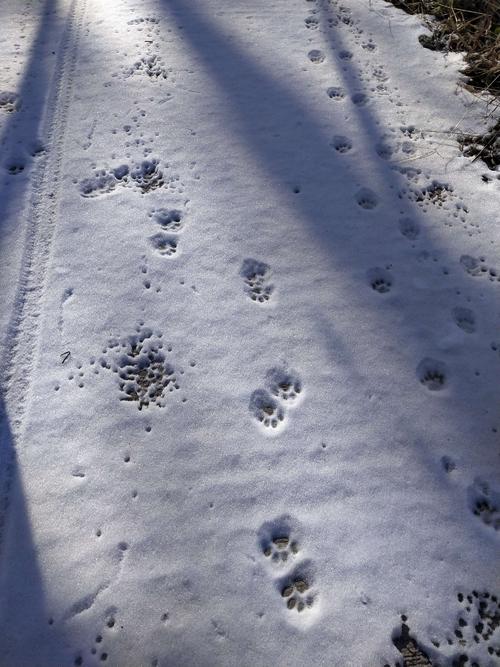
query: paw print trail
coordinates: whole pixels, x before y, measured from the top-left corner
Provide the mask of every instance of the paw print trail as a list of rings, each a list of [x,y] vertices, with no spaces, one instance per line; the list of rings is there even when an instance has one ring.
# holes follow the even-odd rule
[[[287,515],[264,524],[259,531],[260,535],[260,545],[263,556],[269,561],[272,567],[270,572],[277,592],[282,599],[286,610],[299,615],[311,609],[317,601],[318,592],[314,583],[313,566],[312,561],[302,559],[301,548],[292,528],[293,521]]]

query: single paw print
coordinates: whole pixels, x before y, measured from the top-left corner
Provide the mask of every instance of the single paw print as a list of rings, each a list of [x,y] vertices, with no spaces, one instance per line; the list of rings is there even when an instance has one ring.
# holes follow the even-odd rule
[[[368,188],[361,188],[356,194],[356,201],[360,207],[366,210],[371,210],[375,208],[378,204],[378,197],[373,191]]]
[[[458,327],[465,331],[467,333],[473,333],[476,327],[475,316],[473,311],[467,308],[459,307],[455,307],[452,312],[454,320]]]
[[[489,526],[496,530],[500,530],[500,494],[497,490],[491,489],[489,483],[481,480],[476,480],[474,485],[469,488],[469,495],[471,502],[471,507],[473,514],[481,519],[485,525]]]
[[[286,601],[287,610],[295,610],[299,613],[303,612],[306,608],[312,607],[314,603],[314,597],[310,590],[310,584],[307,578],[303,576],[298,576],[286,582],[281,591],[281,595]]]
[[[250,408],[258,422],[259,422],[266,428],[276,429],[284,420],[284,411],[275,399],[265,390],[257,390],[252,393],[250,404]]]
[[[283,535],[272,538],[270,542],[265,545],[262,553],[274,563],[284,563],[299,552],[298,543],[295,541],[291,541],[289,535]]]
[[[393,279],[391,275],[388,270],[378,267],[369,270],[367,275],[368,281],[372,289],[377,292],[381,294],[388,293],[391,289],[393,283]]]
[[[150,242],[153,248],[157,253],[161,255],[170,257],[176,254],[178,249],[178,242],[176,238],[171,236],[166,235],[161,232],[150,238]]]
[[[149,216],[165,231],[172,233],[179,232],[183,227],[183,214],[181,210],[173,209],[160,208],[158,209],[151,209]]]
[[[325,54],[320,50],[316,49],[312,49],[308,54],[308,57],[311,62],[315,64],[319,64],[325,61]]]
[[[429,391],[437,391],[443,389],[447,381],[447,368],[444,363],[430,358],[426,358],[417,366],[417,373],[420,381]]]
[[[351,140],[347,137],[339,135],[334,136],[330,144],[338,153],[344,154],[350,151],[353,145]]]
[[[301,382],[298,376],[292,373],[289,373],[280,369],[273,369],[267,374],[269,388],[272,394],[283,401],[292,402],[297,399],[302,390]]]
[[[270,300],[272,294],[274,289],[273,285],[269,283],[270,267],[266,263],[249,258],[244,260],[240,273],[244,280],[245,286],[245,290],[252,301],[262,304]]]

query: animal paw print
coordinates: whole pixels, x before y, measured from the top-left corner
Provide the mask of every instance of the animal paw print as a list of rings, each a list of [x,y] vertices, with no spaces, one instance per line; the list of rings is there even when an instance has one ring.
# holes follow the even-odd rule
[[[96,197],[109,193],[115,189],[117,185],[126,183],[129,171],[129,167],[126,164],[110,170],[102,169],[95,171],[94,176],[84,179],[80,183],[80,192],[81,196],[89,198]]]
[[[271,393],[282,401],[294,402],[298,397],[302,390],[301,381],[295,374],[287,372],[281,369],[272,369],[267,375],[269,390],[270,388]]]
[[[177,234],[182,231],[184,224],[182,211],[175,209],[170,209],[162,208],[156,209],[152,208],[148,214],[160,227],[162,231],[156,234],[150,238],[150,242],[154,250],[160,255],[168,257],[172,257],[178,253],[178,242]]]
[[[349,138],[344,136],[338,135],[339,136],[334,136],[332,140],[330,145],[339,153],[344,154],[348,152],[352,149],[352,142]]]
[[[288,578],[281,589],[281,595],[286,601],[286,608],[291,611],[295,610],[297,613],[301,613],[307,608],[313,607],[314,601],[314,596],[311,592],[311,585],[307,577],[299,574],[299,575]]]
[[[306,28],[314,30],[318,29],[319,25],[319,20],[316,16],[312,15],[308,16],[305,20],[305,24]]]
[[[285,408],[284,403],[290,407],[296,402],[302,390],[302,384],[298,375],[282,368],[273,368],[267,373],[266,378],[267,389],[259,389],[253,392],[250,402],[250,410],[258,421],[264,426],[272,429],[276,429],[285,422]]]
[[[345,91],[340,87],[329,87],[326,92],[329,98],[334,100],[339,101],[345,98]]]
[[[298,543],[295,541],[291,541],[289,534],[284,534],[273,537],[264,547],[263,552],[265,557],[270,559],[272,562],[277,564],[286,562],[298,553],[299,551]]]
[[[446,363],[430,358],[424,358],[417,367],[417,374],[421,383],[430,391],[437,391],[443,389],[447,382],[447,377],[448,373]]]
[[[393,279],[389,271],[385,269],[378,267],[369,270],[367,274],[368,281],[372,289],[377,292],[381,294],[388,293],[391,289],[393,283]]]
[[[367,188],[361,188],[356,194],[356,201],[360,207],[366,210],[371,210],[375,208],[378,204],[378,198],[376,194],[371,190]]]
[[[453,318],[458,327],[467,333],[471,333],[475,332],[476,324],[474,312],[470,309],[461,307],[455,307],[452,312]]]
[[[156,209],[152,208],[148,214],[164,231],[172,233],[177,233],[184,227],[183,216],[184,218],[183,212],[177,209],[172,209],[162,208]]]
[[[497,531],[500,529],[500,493],[491,490],[490,485],[486,482],[477,479],[475,484],[469,488],[469,496],[471,501],[473,514],[481,519],[483,523]]]
[[[314,49],[310,51],[309,50],[308,57],[309,59],[312,63],[317,64],[323,63],[325,59],[325,55],[322,50]]]
[[[277,571],[273,568],[272,575],[275,579],[275,585],[288,611],[300,614],[313,606],[317,595],[313,586],[313,569],[310,561],[303,561],[297,564],[291,569],[294,562],[299,556],[300,551],[298,541],[291,536],[295,532],[294,523],[290,516],[286,515],[265,524],[261,527],[259,544],[265,558],[282,572],[284,568],[288,572],[276,579]]]
[[[487,276],[491,282],[500,281],[500,276],[498,270],[492,267],[488,267],[486,263],[486,258],[482,256],[478,258],[473,257],[469,255],[462,255],[460,258],[460,263],[464,270],[470,275],[474,277],[479,276]]]
[[[171,257],[177,253],[178,245],[177,238],[161,233],[159,233],[150,238],[150,242],[155,251],[160,255],[163,256]]]
[[[18,110],[20,106],[20,100],[18,94],[8,91],[0,91],[0,109],[8,113],[11,113]]]
[[[137,17],[139,18],[129,20],[126,25],[132,25],[151,24],[155,25],[159,23],[159,18],[155,17]]]
[[[79,187],[81,196],[89,198],[101,196],[110,192],[120,185],[136,187],[142,195],[164,186],[170,189],[176,189],[175,182],[179,180],[179,176],[170,176],[167,180],[159,166],[159,160],[153,158],[142,162],[130,168],[128,164],[123,164],[113,169],[101,169],[95,171],[94,176],[82,180]]]
[[[244,278],[245,290],[252,301],[263,304],[269,301],[274,290],[273,285],[269,282],[270,274],[270,265],[253,259],[245,259],[239,274]]]
[[[399,228],[400,232],[403,236],[409,240],[413,241],[417,239],[420,233],[420,227],[418,223],[413,219],[408,217],[404,217],[399,220]]]
[[[267,428],[276,429],[283,422],[285,417],[283,408],[278,403],[266,390],[259,389],[253,392],[250,402],[250,409],[259,423]]]

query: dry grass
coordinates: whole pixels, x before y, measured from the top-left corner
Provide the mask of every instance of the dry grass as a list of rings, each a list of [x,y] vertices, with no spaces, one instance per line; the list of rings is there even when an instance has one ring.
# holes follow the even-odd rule
[[[432,33],[431,35],[422,35],[419,40],[424,47],[436,50],[463,52],[466,64],[463,73],[467,78],[466,86],[471,90],[478,93],[487,92],[495,98],[500,98],[500,0],[389,0],[394,5],[409,13],[421,15]],[[482,135],[463,135],[459,137],[459,142],[464,154],[484,161],[490,169],[496,169],[500,163],[500,121],[498,115],[500,105],[496,104],[491,116],[495,123]]]

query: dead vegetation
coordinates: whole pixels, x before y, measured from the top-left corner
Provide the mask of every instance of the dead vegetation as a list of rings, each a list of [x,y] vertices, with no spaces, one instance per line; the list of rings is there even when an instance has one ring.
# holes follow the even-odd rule
[[[500,163],[500,121],[498,114],[500,107],[498,100],[500,96],[500,0],[390,0],[394,6],[402,9],[408,13],[421,15],[431,34],[420,36],[419,40],[424,47],[434,50],[463,53],[466,65],[462,71],[467,78],[465,85],[471,91],[477,93],[488,92],[493,98],[493,109],[490,116],[495,123],[482,135],[464,134],[457,137],[464,155],[483,160],[491,170],[495,170]]]

